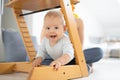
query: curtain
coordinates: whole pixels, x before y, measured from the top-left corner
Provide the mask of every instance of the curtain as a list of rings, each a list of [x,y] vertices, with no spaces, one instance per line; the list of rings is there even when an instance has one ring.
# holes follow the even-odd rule
[[[3,7],[4,0],[0,0],[0,61],[4,61],[4,49],[2,39],[2,33],[1,29],[2,21]]]
[[[4,13],[3,12],[4,0],[0,0],[0,15]]]

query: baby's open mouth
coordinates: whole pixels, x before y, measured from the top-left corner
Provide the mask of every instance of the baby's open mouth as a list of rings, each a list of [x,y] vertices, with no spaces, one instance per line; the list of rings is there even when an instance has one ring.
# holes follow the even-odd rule
[[[50,35],[51,38],[53,38],[57,37],[57,35]]]

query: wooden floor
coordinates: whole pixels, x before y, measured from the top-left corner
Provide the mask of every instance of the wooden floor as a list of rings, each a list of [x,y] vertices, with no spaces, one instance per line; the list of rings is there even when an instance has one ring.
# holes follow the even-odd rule
[[[120,59],[102,59],[102,60],[98,62],[93,65],[94,66],[93,69],[94,67],[94,72],[87,77],[86,78],[72,79],[75,80],[120,80]],[[28,74],[22,73],[14,73],[12,74],[0,75],[0,80],[27,80],[27,78]]]

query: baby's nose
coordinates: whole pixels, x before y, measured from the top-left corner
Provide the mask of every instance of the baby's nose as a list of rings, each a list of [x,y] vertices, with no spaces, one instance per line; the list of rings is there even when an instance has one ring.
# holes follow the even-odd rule
[[[56,31],[53,29],[50,30],[51,34],[52,33]]]

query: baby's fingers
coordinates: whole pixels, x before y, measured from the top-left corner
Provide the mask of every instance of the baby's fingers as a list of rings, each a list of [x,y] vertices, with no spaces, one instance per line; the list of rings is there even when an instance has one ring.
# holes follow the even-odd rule
[[[54,67],[55,70],[58,70],[60,66],[59,64],[56,64]]]
[[[59,62],[53,62],[49,65],[52,67],[54,67],[55,70],[58,70],[61,65]]]
[[[40,66],[40,62],[36,61],[34,61],[32,66],[35,67],[36,67]]]
[[[55,66],[55,62],[53,62],[49,64],[51,65],[49,66],[54,67]]]

